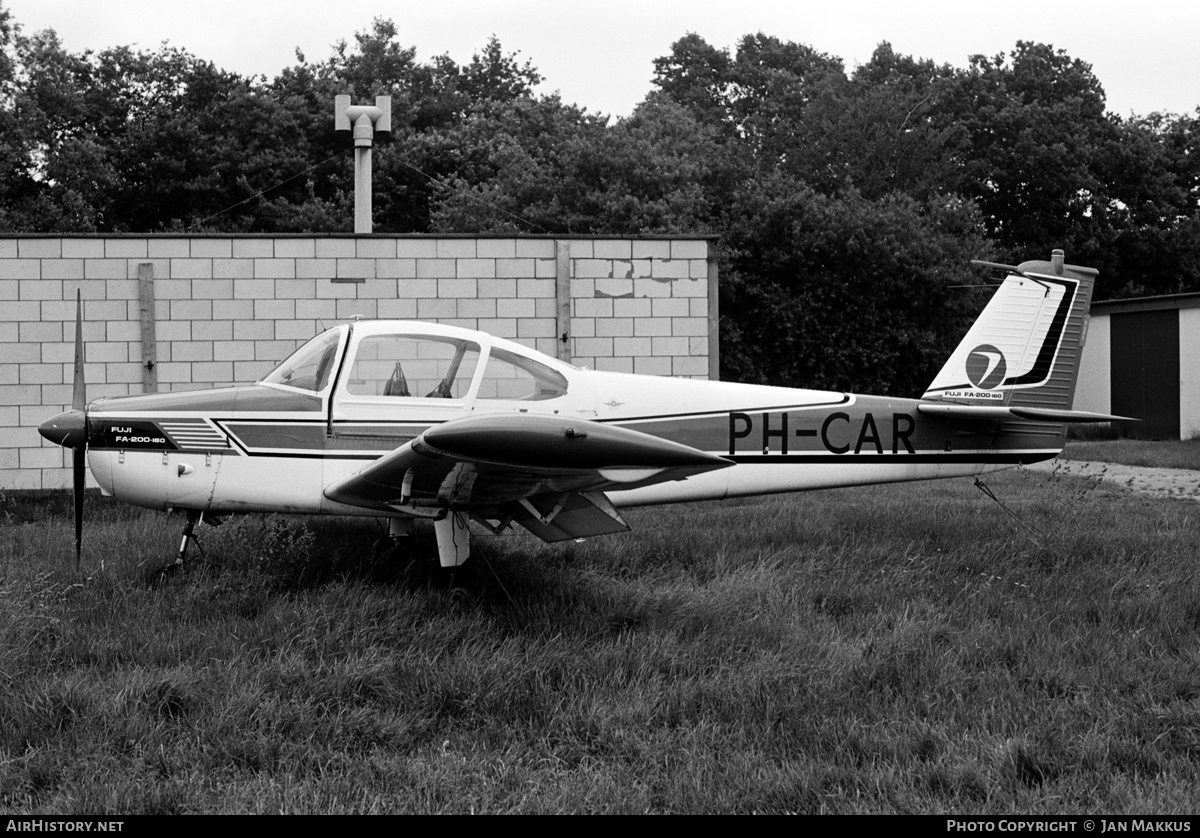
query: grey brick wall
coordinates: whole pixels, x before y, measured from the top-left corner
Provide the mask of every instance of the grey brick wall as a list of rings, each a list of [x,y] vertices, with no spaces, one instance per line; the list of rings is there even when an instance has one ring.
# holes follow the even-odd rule
[[[158,389],[164,392],[254,382],[302,342],[327,327],[352,317],[429,320],[483,330],[558,355],[558,293],[569,293],[569,352],[572,363],[599,369],[673,376],[708,377],[716,362],[716,298],[707,239],[595,239],[345,236],[94,236],[82,237],[0,236],[0,489],[60,488],[69,485],[69,453],[40,439],[38,424],[70,405],[76,290],[82,293],[89,398],[144,392],[138,270],[152,270]],[[566,277],[558,276],[558,247],[569,247]]]

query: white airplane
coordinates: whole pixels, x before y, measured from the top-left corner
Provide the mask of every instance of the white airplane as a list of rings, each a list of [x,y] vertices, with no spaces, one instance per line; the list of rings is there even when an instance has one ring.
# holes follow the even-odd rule
[[[311,339],[256,385],[204,391],[85,400],[78,314],[74,408],[41,424],[41,435],[74,451],[76,554],[80,552],[85,452],[101,491],[129,504],[188,513],[177,562],[182,564],[197,521],[235,512],[303,513],[387,517],[392,537],[407,535],[416,519],[432,520],[442,566],[459,566],[469,556],[469,519],[497,533],[515,523],[549,543],[628,530],[619,508],[858,485],[969,476],[1053,458],[1061,451],[1069,422],[1110,422],[1125,418],[1071,410],[1096,270],[1067,265],[1057,249],[1050,260],[1003,267],[1008,276],[920,400],[584,370],[483,332],[421,322],[363,321],[341,324]]]

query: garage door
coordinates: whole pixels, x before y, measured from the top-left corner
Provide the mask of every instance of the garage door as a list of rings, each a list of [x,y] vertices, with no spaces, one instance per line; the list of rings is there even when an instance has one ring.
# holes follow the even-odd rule
[[[1113,413],[1142,419],[1137,423],[1129,423],[1129,436],[1147,439],[1180,439],[1180,423],[1179,310],[1163,310],[1146,312],[1114,314],[1111,319],[1111,401]]]

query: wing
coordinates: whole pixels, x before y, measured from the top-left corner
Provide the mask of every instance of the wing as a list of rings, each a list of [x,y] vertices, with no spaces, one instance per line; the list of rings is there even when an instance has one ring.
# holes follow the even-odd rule
[[[445,511],[466,511],[479,520],[514,521],[548,542],[627,530],[627,525],[603,493],[608,490],[638,488],[734,465],[729,460],[674,442],[617,426],[591,421],[523,413],[473,416],[438,425],[344,480],[327,488],[323,494],[331,500],[356,506],[406,514],[440,515]]]

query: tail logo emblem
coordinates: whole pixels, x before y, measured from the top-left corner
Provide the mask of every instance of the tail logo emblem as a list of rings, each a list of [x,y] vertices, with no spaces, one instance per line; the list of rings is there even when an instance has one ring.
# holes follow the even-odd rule
[[[1003,381],[1007,371],[1007,366],[1003,353],[993,345],[984,344],[974,348],[969,354],[966,363],[966,372],[969,379],[974,386],[983,390],[991,390],[1000,385]]]

